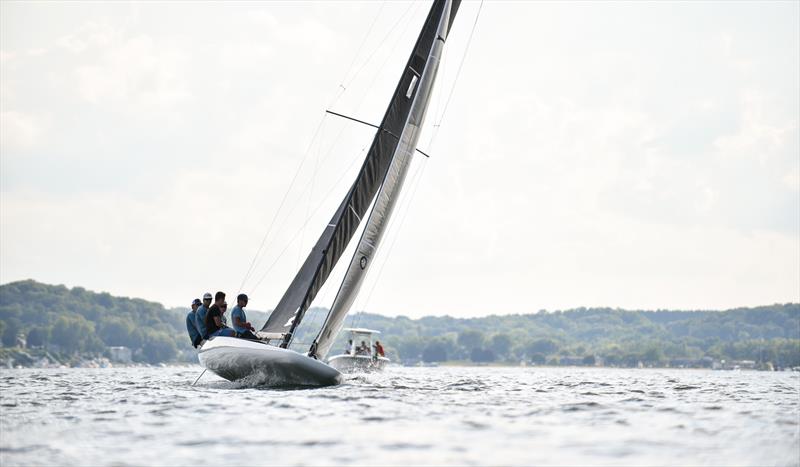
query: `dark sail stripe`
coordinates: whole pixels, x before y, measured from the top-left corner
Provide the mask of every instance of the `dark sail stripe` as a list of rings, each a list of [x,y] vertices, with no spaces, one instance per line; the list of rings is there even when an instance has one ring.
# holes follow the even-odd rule
[[[436,0],[432,6],[385,114],[355,181],[278,304],[261,330],[271,333],[288,333],[281,346],[287,346],[294,331],[301,321],[305,312],[328,277],[352,238],[383,181],[399,142],[395,135],[401,135],[408,119],[417,89],[411,88],[412,80],[418,80],[419,74],[413,70],[424,70],[432,47],[437,37],[437,28],[446,4],[444,0]],[[451,20],[460,2],[456,1],[450,9]],[[410,89],[411,97],[406,96]]]

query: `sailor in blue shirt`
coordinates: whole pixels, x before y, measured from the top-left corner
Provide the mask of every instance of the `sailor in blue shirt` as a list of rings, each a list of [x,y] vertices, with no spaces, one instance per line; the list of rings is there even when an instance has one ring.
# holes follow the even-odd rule
[[[191,311],[187,314],[186,319],[186,325],[193,347],[197,348],[201,341],[202,341],[202,337],[200,333],[197,328],[196,311],[201,304],[201,301],[195,297],[191,305]]]
[[[233,309],[231,313],[231,318],[233,323],[233,327],[236,332],[238,337],[257,340],[258,339],[253,333],[255,329],[247,320],[244,310],[248,303],[248,298],[246,294],[239,294],[237,297],[237,304]]]
[[[196,327],[200,334],[203,339],[207,339],[208,336],[205,323],[206,319],[206,315],[211,304],[212,298],[211,294],[207,292],[203,296],[203,302],[198,308],[196,312]]]

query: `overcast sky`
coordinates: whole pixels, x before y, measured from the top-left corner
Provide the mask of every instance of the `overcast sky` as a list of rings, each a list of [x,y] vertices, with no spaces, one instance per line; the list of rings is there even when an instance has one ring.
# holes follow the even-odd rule
[[[485,2],[469,49],[466,44],[480,5],[465,1],[455,21],[419,148],[433,157],[415,159],[400,205],[355,308],[383,314],[475,316],[597,306],[643,309],[715,309],[800,301],[800,3],[796,2]],[[428,9],[428,2],[190,2],[102,3],[98,2],[0,2],[0,283],[29,278],[183,306],[206,291],[237,292],[254,257],[256,267],[244,285],[253,309],[272,309],[349,186],[373,134],[371,128],[322,114],[326,108],[378,123]],[[328,307],[336,289],[326,286],[315,303]],[[264,250],[256,257],[263,236],[269,232]]]

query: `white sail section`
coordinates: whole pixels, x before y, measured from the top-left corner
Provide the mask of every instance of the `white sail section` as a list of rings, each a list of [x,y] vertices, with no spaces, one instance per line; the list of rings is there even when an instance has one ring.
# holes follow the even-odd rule
[[[421,76],[417,79],[412,79],[406,94],[406,98],[414,98],[412,108],[402,132],[390,166],[379,191],[363,232],[339,290],[324,324],[310,352],[319,359],[325,358],[342,326],[345,318],[357,295],[388,225],[390,217],[397,202],[419,139],[429,100],[440,62],[445,39],[449,30],[452,2],[447,0],[439,21],[436,38]]]

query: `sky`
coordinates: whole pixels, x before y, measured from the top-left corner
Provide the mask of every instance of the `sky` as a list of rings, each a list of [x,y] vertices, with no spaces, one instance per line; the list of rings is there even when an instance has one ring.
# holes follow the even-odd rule
[[[387,315],[468,317],[599,306],[632,309],[720,309],[800,301],[800,2],[501,2],[464,2],[454,23],[418,147],[432,157],[416,156],[397,210],[354,309]],[[429,7],[429,2],[4,2],[0,2],[0,284],[27,278],[183,306],[206,291],[248,292],[252,309],[272,310],[346,191],[374,134],[372,128],[325,114],[328,109],[378,124]],[[316,305],[329,306],[335,295],[340,267],[317,296]]]

